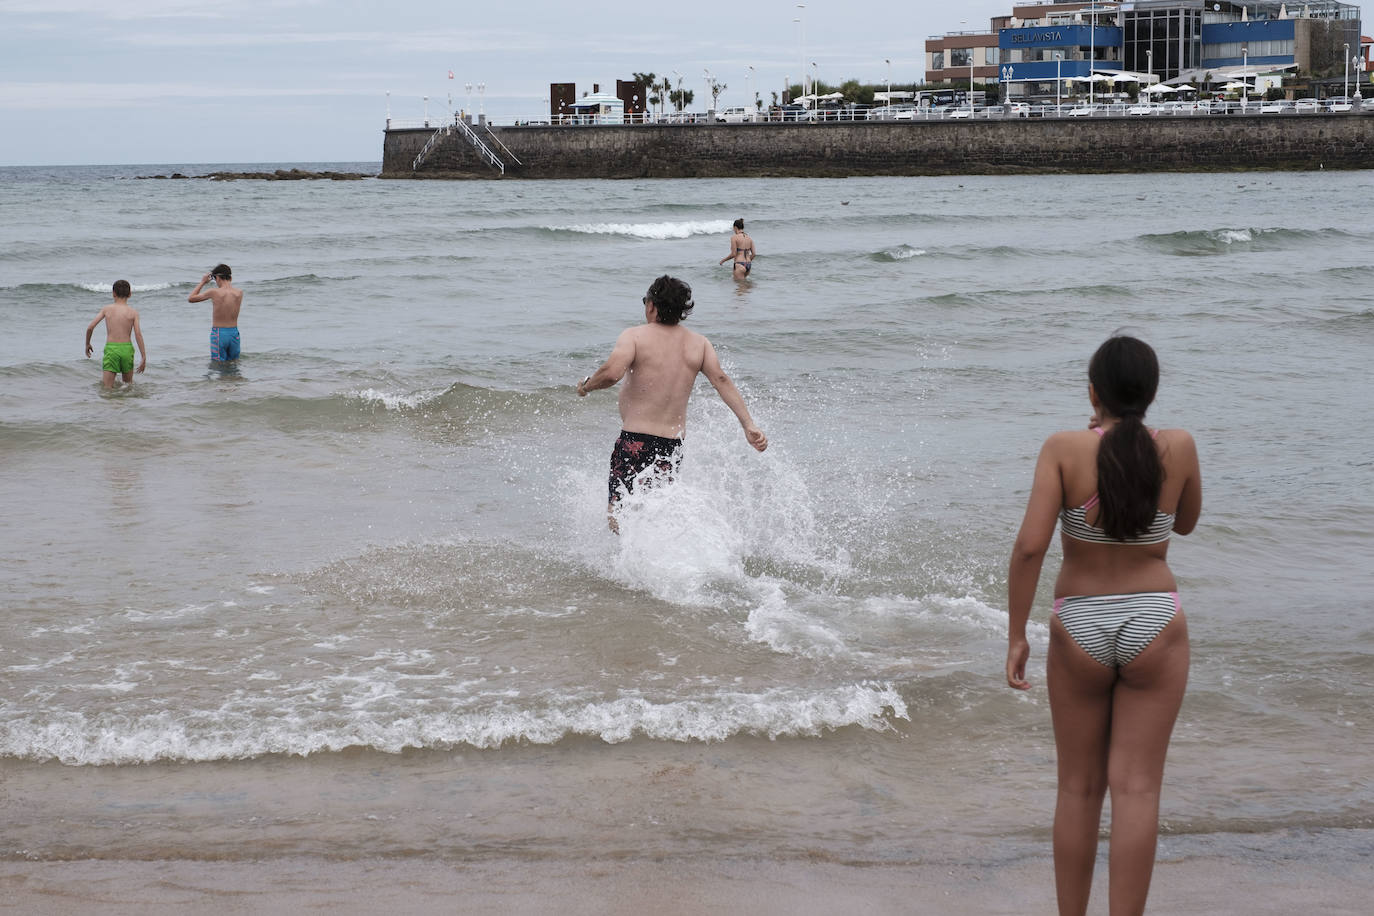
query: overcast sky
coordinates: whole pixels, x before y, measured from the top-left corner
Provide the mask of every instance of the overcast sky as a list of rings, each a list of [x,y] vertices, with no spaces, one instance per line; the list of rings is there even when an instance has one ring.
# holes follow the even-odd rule
[[[890,73],[894,83],[922,78],[925,38],[951,30],[987,28],[990,17],[1010,11],[1010,0],[954,2],[899,0],[780,2],[625,3],[602,0],[491,0],[391,0],[0,0],[0,165],[353,161],[379,161],[387,108],[395,120],[423,120],[426,94],[431,119],[468,105],[467,83],[485,83],[485,94],[472,90],[472,104],[499,122],[544,116],[550,82],[576,82],[580,94],[596,82],[609,89],[636,71],[683,75],[683,86],[697,92],[695,108],[703,108],[706,69],[727,86],[720,105],[745,105],[751,85],[767,102],[787,77],[798,82],[803,60],[827,83],[852,78],[879,83]],[[803,48],[795,18],[804,19]]]

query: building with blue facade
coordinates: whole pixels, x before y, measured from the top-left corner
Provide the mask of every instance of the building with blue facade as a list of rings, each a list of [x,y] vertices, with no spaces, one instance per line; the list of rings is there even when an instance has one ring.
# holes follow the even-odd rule
[[[1118,82],[1142,86],[1158,82],[1216,84],[1266,73],[1315,81],[1348,79],[1352,66],[1359,81],[1362,67],[1359,6],[1326,0],[1311,2],[1221,2],[1217,0],[1140,0],[1136,2],[1045,2],[1014,5],[1010,15],[992,19],[992,29],[980,43],[991,45],[990,36],[996,35],[996,50],[984,52],[987,59],[996,62],[995,76],[1005,98],[1047,98],[1115,76]],[[954,82],[969,73],[947,65],[974,52],[958,47],[958,33],[927,41],[927,82]]]

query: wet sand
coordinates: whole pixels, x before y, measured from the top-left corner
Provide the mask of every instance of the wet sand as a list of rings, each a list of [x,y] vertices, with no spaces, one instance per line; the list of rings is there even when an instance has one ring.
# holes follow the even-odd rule
[[[1018,914],[1055,912],[1049,859],[994,866],[859,865],[703,859],[675,862],[501,861],[467,864],[427,859],[336,863],[314,858],[297,857],[246,862],[88,860],[62,863],[0,863],[0,887],[6,909],[30,914],[285,913],[475,913],[687,916],[691,914]],[[1215,916],[1320,912],[1326,914],[1366,914],[1373,868],[1330,870],[1281,862],[1237,862],[1204,857],[1158,864],[1150,904],[1150,912]],[[1105,885],[1097,887],[1090,913],[1106,913]]]

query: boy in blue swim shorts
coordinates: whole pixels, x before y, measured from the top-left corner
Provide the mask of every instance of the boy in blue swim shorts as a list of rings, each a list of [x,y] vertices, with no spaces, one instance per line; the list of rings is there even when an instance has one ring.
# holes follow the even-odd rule
[[[221,263],[205,274],[189,296],[187,302],[196,303],[208,300],[212,302],[212,326],[210,334],[210,359],[216,362],[227,362],[239,359],[241,351],[241,343],[237,324],[244,291],[232,285],[232,274],[229,266]],[[213,279],[217,285],[210,290],[204,288]]]
[[[103,320],[106,324],[107,340],[102,357],[102,387],[113,388],[116,376],[121,376],[126,384],[132,384],[134,372],[143,373],[146,367],[146,348],[142,337],[139,313],[127,304],[131,294],[131,286],[126,280],[119,280],[114,283],[112,289],[114,300],[103,308],[89,325],[86,332],[85,353],[87,358],[91,357],[93,350],[91,342],[93,331]],[[141,358],[135,371],[134,358],[134,346],[131,338],[136,339]]]

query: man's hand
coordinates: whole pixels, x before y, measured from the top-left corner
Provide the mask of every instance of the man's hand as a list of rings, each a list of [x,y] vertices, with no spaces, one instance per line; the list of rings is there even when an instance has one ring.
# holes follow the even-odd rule
[[[86,358],[90,358],[94,350],[88,340],[85,346],[85,352]]]
[[[757,451],[762,452],[766,450],[768,443],[767,438],[763,431],[756,426],[752,426],[745,427],[745,433],[747,440]]]
[[[576,391],[579,397],[587,397],[588,391],[585,386],[592,376],[587,376],[578,383]]]

